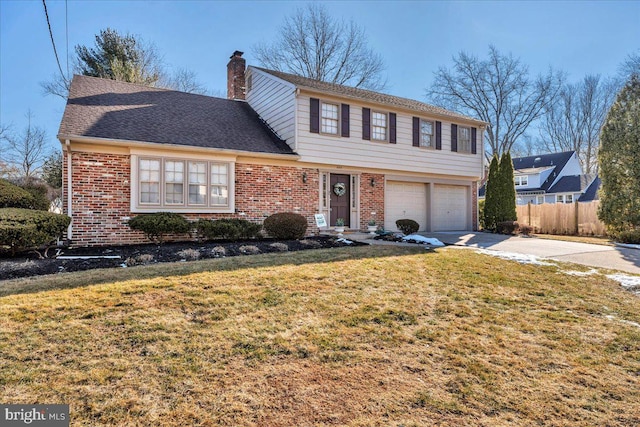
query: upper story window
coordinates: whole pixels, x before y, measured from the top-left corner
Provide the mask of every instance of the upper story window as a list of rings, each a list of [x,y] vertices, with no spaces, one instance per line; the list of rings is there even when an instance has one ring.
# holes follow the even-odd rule
[[[425,147],[434,148],[434,123],[430,121],[422,120],[421,118],[420,123],[420,146]]]
[[[527,175],[523,175],[521,176],[514,176],[515,186],[527,186],[528,184],[528,177]]]
[[[387,114],[373,111],[371,113],[371,136],[373,140],[377,140],[384,141],[387,139]]]
[[[230,208],[230,187],[232,168],[229,162],[185,160],[158,157],[154,158],[141,157],[137,163],[137,181],[133,184],[137,186],[137,201],[134,205],[141,208],[154,208],[158,209],[167,208],[171,209],[198,208]]]
[[[324,103],[324,101],[321,105],[321,132],[331,134],[338,134],[339,124],[339,106],[336,104]]]
[[[471,153],[471,128],[467,127],[458,126],[457,149],[458,152],[466,152]]]

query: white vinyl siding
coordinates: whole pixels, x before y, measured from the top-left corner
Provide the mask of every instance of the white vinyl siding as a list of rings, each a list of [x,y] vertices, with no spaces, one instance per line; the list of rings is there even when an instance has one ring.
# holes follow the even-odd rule
[[[336,165],[342,167],[358,167],[403,172],[412,172],[443,176],[454,176],[458,179],[469,180],[478,180],[483,174],[483,156],[480,143],[477,155],[461,155],[451,151],[451,121],[442,120],[441,131],[442,150],[416,150],[413,146],[413,113],[397,111],[396,130],[397,144],[372,144],[369,140],[362,140],[362,107],[370,107],[370,105],[357,104],[349,99],[350,109],[349,117],[350,125],[350,138],[340,137],[339,142],[335,135],[318,134],[309,132],[310,114],[310,105],[309,96],[300,95],[297,99],[298,135],[296,152],[300,155],[302,162]],[[327,102],[339,104],[341,100],[327,99]],[[482,131],[478,129],[478,141],[481,141]],[[433,118],[434,132],[437,118]]]
[[[289,146],[295,150],[295,108],[296,102],[294,86],[275,77],[250,67],[249,66],[248,73],[252,86],[246,97],[247,102],[276,133],[279,137],[286,141]]]

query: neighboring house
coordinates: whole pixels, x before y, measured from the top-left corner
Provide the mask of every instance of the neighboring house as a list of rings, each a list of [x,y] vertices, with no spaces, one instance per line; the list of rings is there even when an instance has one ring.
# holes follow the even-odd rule
[[[552,203],[572,203],[576,201],[590,201],[597,197],[600,180],[593,174],[583,174],[579,160],[574,151],[546,154],[517,158],[513,158],[514,176],[516,195],[516,201],[517,205]],[[479,189],[479,196],[482,200],[485,195],[485,185]]]
[[[64,210],[73,220],[67,236],[77,245],[92,245],[141,242],[144,237],[127,226],[128,218],[142,213],[168,211],[184,214],[188,219],[234,217],[260,222],[273,213],[289,211],[303,214],[308,220],[310,233],[318,232],[313,215],[322,212],[331,226],[341,217],[349,229],[366,229],[369,220],[395,231],[395,219],[410,218],[418,221],[421,230],[475,230],[477,222],[477,183],[483,172],[483,122],[414,100],[314,80],[246,65],[241,52],[235,51],[228,65],[228,98],[222,99],[83,76],[74,76],[58,137],[64,150]]]

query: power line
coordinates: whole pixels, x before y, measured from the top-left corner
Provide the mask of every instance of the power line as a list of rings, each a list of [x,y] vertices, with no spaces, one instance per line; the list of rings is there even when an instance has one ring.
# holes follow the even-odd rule
[[[66,44],[66,65],[67,77],[69,74],[69,45],[68,18],[68,0],[65,0],[65,22]]]
[[[67,81],[65,75],[62,70],[59,59],[56,47],[53,36],[49,18],[46,4],[46,0],[42,0],[46,17],[48,27],[52,44],[55,56],[59,70],[65,82]]]

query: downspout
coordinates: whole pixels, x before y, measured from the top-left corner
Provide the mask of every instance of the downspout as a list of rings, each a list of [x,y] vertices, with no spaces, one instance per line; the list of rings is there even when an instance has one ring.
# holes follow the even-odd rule
[[[67,215],[71,218],[71,222],[68,227],[67,232],[67,238],[70,242],[72,239],[72,227],[73,223],[72,208],[72,157],[71,153],[70,140],[65,140],[65,145],[67,153]]]
[[[299,126],[298,121],[299,117],[298,116],[298,106],[300,91],[299,87],[294,90],[294,144],[293,151],[297,153],[298,151],[298,143],[299,139],[298,130]]]

